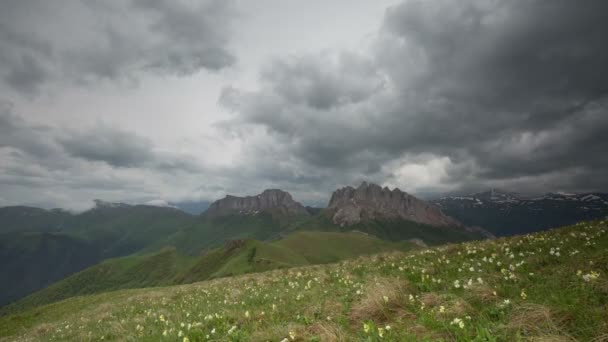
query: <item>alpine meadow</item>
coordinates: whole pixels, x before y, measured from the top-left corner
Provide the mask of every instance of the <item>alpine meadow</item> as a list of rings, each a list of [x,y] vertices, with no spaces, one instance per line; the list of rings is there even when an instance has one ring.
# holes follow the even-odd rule
[[[0,341],[345,342],[349,341],[538,342],[608,342],[608,27],[608,1],[536,0],[115,0],[5,0],[0,7]]]

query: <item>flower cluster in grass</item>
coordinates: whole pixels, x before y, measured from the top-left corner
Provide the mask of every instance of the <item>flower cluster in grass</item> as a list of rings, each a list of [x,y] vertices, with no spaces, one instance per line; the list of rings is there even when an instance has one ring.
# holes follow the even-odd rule
[[[454,340],[504,341],[561,336],[589,341],[608,332],[605,322],[608,303],[608,246],[607,221],[576,224],[562,229],[516,237],[449,245],[407,253],[392,253],[358,258],[335,264],[280,270],[172,287],[123,291],[104,295],[104,302],[100,306],[93,296],[61,302],[45,309],[73,306],[74,310],[68,314],[39,321],[10,339],[99,341],[104,340],[177,341],[310,341],[343,340],[382,341]]]

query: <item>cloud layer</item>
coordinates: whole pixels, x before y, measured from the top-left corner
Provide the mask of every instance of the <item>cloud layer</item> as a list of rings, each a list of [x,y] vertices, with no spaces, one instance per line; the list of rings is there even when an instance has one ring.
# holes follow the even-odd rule
[[[231,1],[217,0],[191,1],[132,0],[108,1],[90,1],[68,0],[59,4],[33,0],[9,0],[3,2],[0,14],[0,77],[12,90],[30,95],[38,93],[42,86],[58,82],[95,83],[105,80],[136,81],[142,74],[179,75],[192,74],[202,69],[217,70],[233,65],[236,59],[228,48],[234,12]]]
[[[262,90],[251,92],[225,89],[223,102],[237,113],[232,124],[261,126],[278,141],[289,146],[278,159],[294,158],[312,169],[325,169],[346,179],[367,176],[418,190],[451,190],[489,186],[515,187],[520,191],[531,192],[555,189],[597,190],[608,188],[604,176],[608,170],[604,154],[608,147],[604,132],[608,129],[608,81],[603,77],[608,71],[608,24],[602,16],[608,7],[604,1],[591,1],[582,6],[571,1],[471,0],[458,1],[407,1],[388,9],[380,32],[370,48],[360,54],[340,52],[335,56],[324,54],[275,61],[262,76]],[[415,165],[434,165],[404,173],[412,179],[403,179],[403,170]],[[429,177],[434,179],[433,184],[424,184]]]
[[[492,186],[527,193],[551,191],[608,191],[608,135],[608,20],[608,2],[591,0],[582,5],[572,0],[405,0],[387,9],[375,33],[354,50],[288,51],[256,66],[258,78],[253,83],[233,82],[249,55],[236,56],[232,49],[235,31],[252,29],[237,19],[240,2],[214,0],[196,1],[127,0],[116,2],[72,0],[52,5],[43,1],[4,1],[0,13],[0,89],[6,90],[0,109],[0,205],[17,203],[79,207],[93,198],[161,203],[200,198],[212,200],[226,193],[254,194],[268,187],[284,188],[306,203],[324,204],[335,187],[367,180],[422,194],[477,191]],[[163,113],[128,102],[104,103],[104,97],[88,104],[102,85],[140,84],[139,102],[173,90],[162,82],[168,79],[181,90],[199,85],[191,80],[202,70],[210,71],[201,77],[216,78],[215,87],[196,90],[219,95],[216,107],[195,108],[202,113],[186,126],[200,127],[200,134],[169,131],[162,121],[184,119],[168,105]],[[75,86],[90,90],[75,103],[104,108],[82,108],[98,117],[71,125],[45,120],[22,108],[38,108],[48,102],[35,102],[45,93],[51,98]],[[137,114],[157,124],[140,125],[108,112],[127,106],[152,110],[149,115]],[[296,15],[283,6],[285,21]],[[229,68],[226,74],[215,72]]]

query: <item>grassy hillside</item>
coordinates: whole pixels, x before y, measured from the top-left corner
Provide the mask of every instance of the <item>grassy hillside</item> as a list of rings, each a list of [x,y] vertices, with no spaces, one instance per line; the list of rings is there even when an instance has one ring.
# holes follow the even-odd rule
[[[0,234],[0,269],[2,276],[12,280],[0,283],[0,305],[6,304],[47,286],[74,273],[108,258],[127,255],[137,252],[149,245],[177,231],[180,227],[192,224],[198,218],[174,209],[148,206],[121,206],[113,207],[101,206],[77,215],[58,210],[47,211],[42,209],[25,207],[14,207],[0,208],[0,231],[11,231],[11,233]],[[160,251],[160,247],[153,252]]]
[[[176,230],[166,238],[160,239],[146,249],[148,251],[158,250],[158,248],[169,245],[176,247],[180,252],[191,255],[197,255],[206,250],[222,245],[226,240],[245,239],[268,240],[279,238],[282,232],[291,224],[300,220],[302,218],[282,216],[271,213],[261,213],[257,215],[229,215],[209,218],[205,217],[200,217],[192,224],[183,228]]]
[[[393,243],[381,240],[372,235],[358,232],[349,232],[343,233],[327,232],[323,233],[317,232],[296,232],[281,240],[274,242],[275,245],[298,254],[304,258],[311,264],[318,264],[335,262],[360,255],[378,253],[389,250],[406,250],[412,248],[413,245],[409,243]]]
[[[297,231],[314,231],[337,232],[356,230],[368,233],[390,241],[395,241],[420,238],[430,245],[474,239],[481,236],[456,229],[431,227],[408,221],[375,221],[344,228],[334,225],[325,211],[311,218],[285,215],[278,210],[260,213],[256,215],[230,215],[218,217],[205,217],[193,216],[172,208],[139,205],[105,204],[100,202],[96,207],[83,213],[75,215],[64,212],[22,207],[16,207],[0,210],[0,216],[11,222],[21,219],[24,225],[19,234],[23,234],[22,229],[53,229],[65,239],[64,253],[53,253],[54,249],[39,248],[34,255],[30,255],[31,249],[26,243],[0,243],[0,256],[7,256],[0,260],[0,267],[13,281],[3,286],[4,291],[0,292],[0,305],[16,300],[84,268],[106,259],[131,255],[148,255],[156,253],[167,246],[174,246],[180,255],[198,256],[222,245],[226,240],[245,239],[254,239],[262,241],[273,241]],[[371,251],[360,240],[353,239],[351,250],[344,251],[332,249],[336,242],[331,240],[305,241],[300,245],[308,246],[315,245],[324,246],[323,250],[332,253],[319,255],[305,250],[300,251],[314,263],[335,261],[352,256],[354,251],[378,252],[379,248]],[[268,259],[255,264],[254,270],[266,270],[282,266],[304,265],[301,261],[297,263],[286,263],[282,260]],[[260,253],[288,254],[278,245],[256,249]],[[100,289],[117,289],[101,281]],[[195,275],[183,277],[199,280],[208,279]],[[231,274],[233,267],[229,268],[218,274]],[[52,260],[54,267],[47,267],[46,260]],[[151,281],[146,286],[166,283]],[[298,245],[293,243],[288,247],[293,251]],[[47,217],[49,226],[41,224]],[[76,241],[87,247],[76,247]],[[207,264],[203,275],[210,270]],[[35,241],[35,239],[22,239],[22,241]],[[68,242],[75,247],[68,247]]]
[[[392,253],[318,266],[309,266],[213,280],[187,285],[149,289],[126,290],[72,299],[0,318],[0,334],[8,340],[133,340],[154,341],[166,339],[184,341],[221,340],[232,341],[316,341],[339,340],[392,341],[509,341],[526,340],[549,341],[604,341],[608,335],[607,313],[608,305],[608,222],[582,223],[557,230],[524,236],[446,246],[406,253]]]
[[[50,303],[71,297],[91,294],[121,289],[149,287],[173,284],[173,279],[175,275],[190,267],[194,262],[194,258],[181,256],[173,249],[166,249],[158,253],[150,255],[124,257],[107,260],[68,277],[40,291],[36,292],[5,308],[4,310],[16,310]]]
[[[27,297],[3,309],[4,313],[42,305],[72,297],[122,289],[162,286],[188,283],[222,277],[304,265],[332,262],[361,255],[391,250],[404,250],[412,246],[405,244],[393,244],[359,233],[339,233],[301,232],[292,235],[285,239],[270,243],[252,240],[233,241],[220,248],[214,249],[198,257],[181,255],[175,248],[166,248],[158,253],[117,258],[108,260],[77,273]]]

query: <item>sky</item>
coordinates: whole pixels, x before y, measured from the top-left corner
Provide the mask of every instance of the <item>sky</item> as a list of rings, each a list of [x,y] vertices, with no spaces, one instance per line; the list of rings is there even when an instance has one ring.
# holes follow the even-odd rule
[[[50,208],[87,209],[97,200],[158,204],[217,199],[227,194],[251,196],[267,188],[282,188],[306,204],[325,206],[333,189],[369,181],[424,196],[481,191],[492,187],[523,193],[608,191],[608,20],[608,2],[601,0],[576,1],[568,0],[308,0],[149,0],[83,1],[6,0],[0,3],[0,206],[23,204]]]

